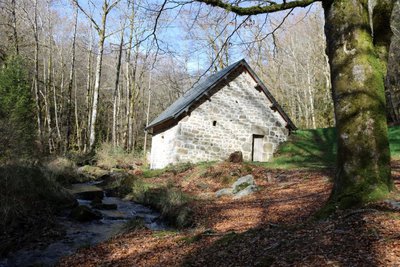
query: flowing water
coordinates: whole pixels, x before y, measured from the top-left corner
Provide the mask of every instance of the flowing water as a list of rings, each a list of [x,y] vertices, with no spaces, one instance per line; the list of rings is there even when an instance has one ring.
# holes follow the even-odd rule
[[[129,201],[125,201],[119,198],[104,196],[103,203],[108,204],[117,204],[117,210],[99,210],[104,217],[100,220],[82,223],[68,218],[68,212],[58,217],[58,221],[66,230],[65,237],[46,246],[38,244],[36,248],[22,249],[13,253],[8,255],[6,259],[0,260],[0,267],[29,266],[54,266],[60,258],[74,253],[78,249],[86,246],[90,246],[106,240],[120,232],[128,220],[135,218],[143,218],[146,227],[153,230],[161,230],[166,229],[165,224],[159,220],[160,214],[142,205]],[[76,193],[84,191],[97,190],[102,190],[92,182],[90,183],[76,184],[72,187],[71,192]],[[78,199],[79,205],[86,205],[90,207],[90,201]]]

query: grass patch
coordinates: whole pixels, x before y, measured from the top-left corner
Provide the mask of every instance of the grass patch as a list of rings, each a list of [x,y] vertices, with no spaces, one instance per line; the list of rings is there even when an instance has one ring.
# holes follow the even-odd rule
[[[304,130],[299,130],[295,132],[289,137],[288,141],[281,144],[276,152],[272,161],[265,163],[254,163],[254,165],[258,165],[275,168],[290,169],[298,168],[307,169],[334,167],[336,163],[337,147],[337,134],[335,128],[320,128],[322,129]],[[400,159],[400,126],[389,127],[388,134],[392,158],[396,159]]]
[[[160,231],[154,231],[152,234],[152,236],[159,238],[161,238],[173,236],[177,235],[178,233],[177,231],[167,230],[162,230]]]
[[[391,126],[393,127],[389,127],[388,135],[389,139],[391,153],[391,157],[394,159],[400,159],[400,126]]]
[[[166,170],[164,169],[144,169],[142,175],[142,177],[146,178],[150,178],[157,177],[163,174]]]

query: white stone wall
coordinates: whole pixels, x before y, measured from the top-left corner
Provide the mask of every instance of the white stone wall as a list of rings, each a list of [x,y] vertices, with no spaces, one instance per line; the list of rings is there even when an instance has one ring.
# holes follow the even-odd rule
[[[245,161],[252,161],[252,149],[253,135],[263,135],[263,160],[267,162],[271,158],[279,143],[286,140],[288,133],[285,120],[280,116],[279,112],[275,112],[269,108],[272,104],[264,94],[255,89],[256,83],[248,73],[244,72],[213,95],[210,101],[206,101],[198,107],[171,129],[155,135],[152,140],[151,163],[151,168],[162,168],[170,163],[185,162],[195,162],[217,160],[225,160],[234,151],[242,151]]]
[[[175,155],[176,148],[174,144],[177,135],[178,125],[163,132],[152,137],[152,142],[150,158],[150,165],[151,169],[159,169],[164,167],[171,163],[171,164],[176,163],[176,159]]]

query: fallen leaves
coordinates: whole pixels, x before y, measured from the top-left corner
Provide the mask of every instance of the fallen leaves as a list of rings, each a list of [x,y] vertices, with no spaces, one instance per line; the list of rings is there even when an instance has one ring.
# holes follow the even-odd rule
[[[373,207],[348,212],[323,221],[310,220],[311,216],[322,206],[328,197],[331,189],[329,179],[332,175],[331,171],[295,171],[267,170],[261,167],[251,169],[261,190],[249,197],[234,201],[228,197],[217,199],[212,197],[202,198],[192,203],[196,224],[195,228],[177,232],[153,232],[149,230],[143,230],[119,236],[93,247],[80,250],[75,254],[60,261],[60,266],[238,266],[400,266],[400,212],[396,210],[381,209]],[[209,190],[208,195],[222,186],[211,176],[215,173],[224,174],[233,168],[237,172],[243,172],[243,168],[236,164],[224,163],[213,167],[200,181],[206,185],[201,187],[196,186],[196,182],[186,177],[196,175],[191,171],[170,177],[186,191],[194,195],[205,194],[204,187]],[[154,178],[154,181],[166,182],[167,176],[162,178]]]

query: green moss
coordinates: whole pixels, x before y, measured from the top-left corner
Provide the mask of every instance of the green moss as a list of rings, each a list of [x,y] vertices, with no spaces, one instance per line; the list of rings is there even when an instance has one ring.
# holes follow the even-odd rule
[[[195,235],[184,237],[179,240],[183,242],[186,244],[190,244],[195,243],[199,241],[203,238],[203,235],[201,234],[195,234]]]
[[[246,182],[241,184],[237,187],[236,187],[233,193],[235,194],[240,191],[246,188],[250,185],[252,184]]]
[[[163,230],[159,231],[156,231],[151,234],[155,237],[161,238],[173,236],[176,236],[179,232],[171,230]]]
[[[150,178],[157,177],[163,174],[167,170],[163,169],[144,169],[142,174],[141,176],[145,178]]]

